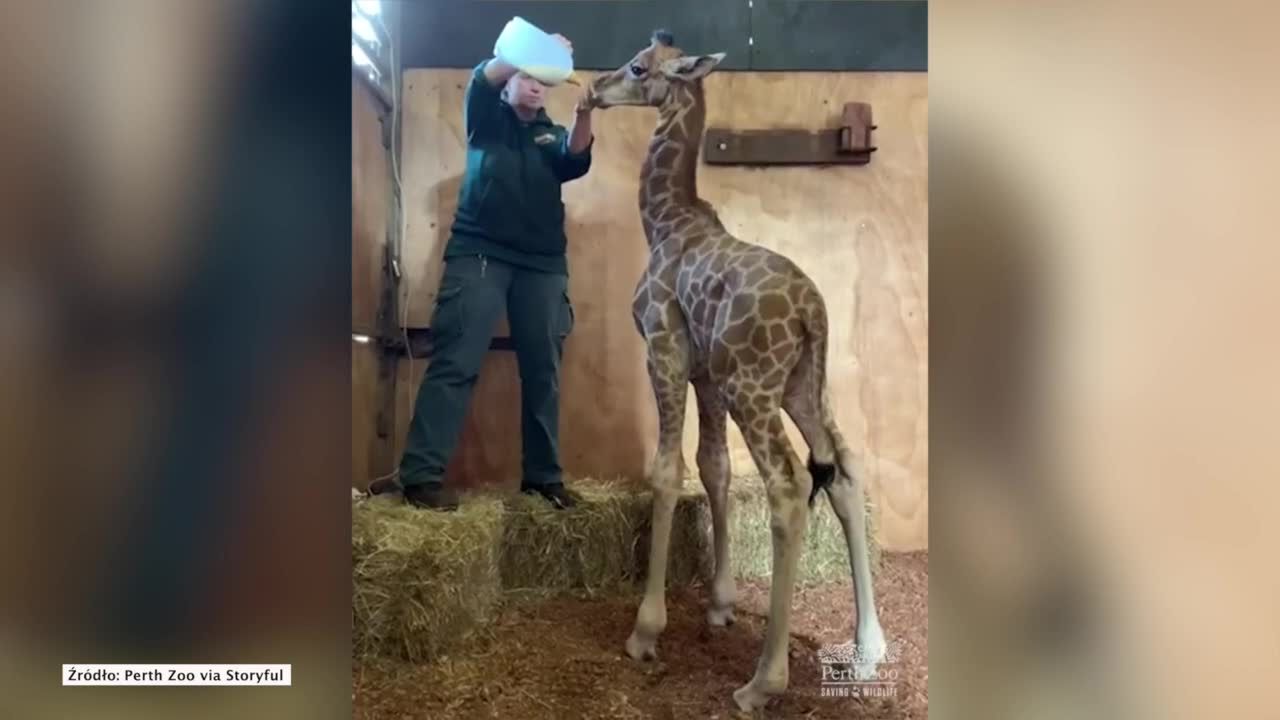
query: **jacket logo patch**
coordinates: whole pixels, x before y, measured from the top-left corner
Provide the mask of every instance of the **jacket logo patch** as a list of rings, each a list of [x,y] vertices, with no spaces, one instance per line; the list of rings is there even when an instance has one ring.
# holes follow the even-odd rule
[[[539,145],[546,145],[555,142],[556,136],[553,134],[548,133],[535,136],[534,141]]]

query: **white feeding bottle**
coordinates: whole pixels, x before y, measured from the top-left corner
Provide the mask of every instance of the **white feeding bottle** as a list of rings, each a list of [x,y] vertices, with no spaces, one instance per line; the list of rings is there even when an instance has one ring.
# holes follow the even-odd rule
[[[495,56],[547,85],[557,85],[567,82],[575,83],[573,60],[570,51],[553,36],[518,16],[508,22],[495,43],[494,52]]]

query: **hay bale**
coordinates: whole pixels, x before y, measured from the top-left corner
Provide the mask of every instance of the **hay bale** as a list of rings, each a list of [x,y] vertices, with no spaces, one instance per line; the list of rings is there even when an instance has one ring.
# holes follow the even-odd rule
[[[362,499],[352,503],[353,592],[353,652],[357,657],[390,656],[417,662],[433,659],[466,641],[471,633],[494,616],[501,589],[498,568],[498,553],[503,518],[501,501],[491,498],[468,498],[456,512],[430,512],[404,506],[397,495]]]
[[[757,476],[734,477],[731,485],[729,511],[730,560],[735,576],[740,579],[769,579],[772,575],[772,539],[770,512],[762,482]],[[693,478],[685,481],[673,520],[667,587],[710,579],[714,569],[714,551],[709,504],[700,480]],[[847,581],[850,576],[850,566],[842,528],[825,496],[819,496],[811,511],[797,579],[800,586]],[[634,496],[643,506],[643,521],[636,538],[638,579],[643,579],[647,566],[652,493],[645,491]],[[868,500],[867,530],[869,538],[870,564],[874,576],[880,567],[881,549],[875,537],[877,531],[873,507]]]
[[[646,575],[651,530],[652,492],[633,483],[578,481],[571,485],[583,500],[572,510],[555,510],[541,499],[523,495],[503,497],[471,495],[452,513],[427,512],[403,506],[396,495],[354,500],[352,514],[353,576],[353,651],[356,657],[386,656],[420,662],[434,659],[467,641],[473,632],[493,618],[504,593],[524,594],[633,592]],[[667,576],[668,588],[709,580],[714,564],[709,505],[701,484],[695,479],[682,486],[673,520]],[[769,578],[772,571],[772,542],[768,504],[758,479],[738,478],[731,493],[729,524],[733,570],[739,579]],[[839,523],[825,500],[818,500],[812,513],[798,576],[800,585],[848,580],[848,560]],[[869,519],[873,572],[880,562],[871,515]]]
[[[570,510],[556,510],[541,499],[521,494],[507,499],[500,565],[503,588],[511,592],[547,593],[561,591],[584,591],[588,594],[627,589],[643,578],[648,551],[652,492],[645,490],[637,492],[635,484],[607,481],[577,481],[570,485],[582,500]],[[701,579],[711,560],[708,539],[709,527],[704,496],[686,491],[679,497],[673,523],[668,585],[687,584]]]
[[[574,508],[563,510],[553,508],[540,498],[519,494],[505,500],[506,517],[500,560],[500,573],[504,589],[511,591],[535,590],[552,591],[576,589],[594,591],[612,589],[632,578],[630,545],[639,525],[639,499],[611,487],[575,482],[571,487],[581,498]]]
[[[772,574],[772,537],[768,502],[760,478],[747,476],[734,479],[731,487],[729,512],[730,558],[734,573],[739,579],[769,579]],[[714,555],[709,503],[699,480],[686,479],[678,500],[673,520],[667,576],[667,587],[693,584],[710,579],[714,569]],[[849,561],[842,528],[824,495],[818,498],[811,512],[797,578],[800,586],[849,581]],[[652,493],[648,489],[637,491],[634,484],[592,485],[594,501],[600,505],[617,504],[628,521],[617,527],[617,536],[609,540],[611,550],[616,550],[618,541],[632,533],[632,572],[616,583],[596,583],[595,588],[617,587],[631,581],[643,581],[647,570],[650,539]],[[881,550],[875,537],[876,527],[873,509],[868,500],[868,530],[871,568],[874,575],[879,570]],[[587,557],[570,561],[581,566],[590,554],[602,552],[598,545],[582,544],[575,547]],[[518,561],[530,577],[542,572],[538,563],[529,564],[530,558],[522,555]],[[585,583],[555,583],[554,588],[583,588]],[[610,554],[608,559],[611,564],[624,561],[623,557]],[[557,570],[550,576],[562,577],[563,573]],[[552,515],[547,521],[554,523],[559,519]]]
[[[743,579],[766,579],[771,577],[773,556],[770,508],[760,478],[742,477],[734,479],[730,495],[729,529],[731,538],[730,559],[736,577]],[[797,574],[798,585],[810,585],[850,580],[850,566],[843,530],[825,495],[819,495],[810,511],[807,531]],[[881,550],[877,541],[874,509],[868,500],[867,528],[871,568],[874,577],[880,566]]]
[[[678,497],[672,520],[665,585],[669,588],[691,585],[710,580],[714,569],[714,556],[709,502],[701,486],[696,484],[686,484]],[[635,540],[637,578],[642,581],[647,574],[652,522],[652,492],[647,490],[640,496],[643,502],[643,523]]]

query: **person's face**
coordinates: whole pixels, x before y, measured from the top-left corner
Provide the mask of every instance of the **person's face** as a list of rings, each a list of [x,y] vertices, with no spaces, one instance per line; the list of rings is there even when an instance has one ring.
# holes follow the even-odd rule
[[[548,87],[536,79],[523,73],[518,73],[510,79],[507,88],[508,101],[511,105],[531,111],[536,111],[543,108]]]

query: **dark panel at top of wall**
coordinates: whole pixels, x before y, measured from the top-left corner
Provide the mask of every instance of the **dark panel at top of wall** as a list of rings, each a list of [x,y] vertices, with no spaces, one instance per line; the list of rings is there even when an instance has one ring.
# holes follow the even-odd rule
[[[647,45],[653,30],[660,27],[672,31],[677,45],[690,53],[727,52],[722,69],[749,69],[750,8],[744,0],[407,0],[400,7],[403,19],[401,65],[407,67],[471,68],[492,55],[494,42],[509,19],[518,15],[547,31],[562,34],[573,42],[576,67],[586,70],[614,69],[621,66]]]
[[[750,67],[755,70],[927,71],[928,21],[928,3],[923,0],[752,0],[752,38]]]

